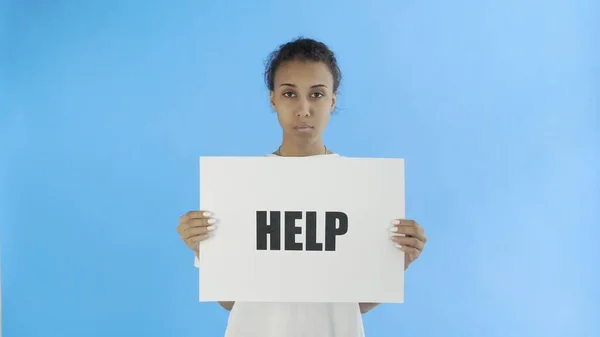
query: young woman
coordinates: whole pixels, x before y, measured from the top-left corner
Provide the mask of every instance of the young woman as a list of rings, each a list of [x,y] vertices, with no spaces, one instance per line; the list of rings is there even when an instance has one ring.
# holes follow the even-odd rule
[[[268,156],[336,156],[325,146],[322,136],[329,122],[331,114],[336,105],[336,96],[341,80],[341,73],[334,54],[325,44],[309,39],[297,39],[281,46],[271,54],[266,70],[265,77],[270,94],[271,107],[276,111],[283,135],[280,147]],[[338,304],[308,303],[247,303],[221,302],[220,305],[231,312],[225,337],[364,337],[361,314],[375,307],[377,303]],[[397,247],[405,252],[405,269],[418,258],[427,240],[421,227],[415,221],[403,219],[390,219],[391,223],[390,232],[396,234],[404,234],[404,236],[393,235],[390,243],[396,243]],[[181,217],[178,231],[185,244],[196,253],[197,262],[199,242],[209,239],[217,221],[211,217],[209,210],[188,212]]]

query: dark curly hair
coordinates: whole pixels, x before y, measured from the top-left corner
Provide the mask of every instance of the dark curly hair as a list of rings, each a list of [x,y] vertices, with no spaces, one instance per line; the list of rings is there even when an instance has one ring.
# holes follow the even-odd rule
[[[267,87],[270,91],[274,91],[274,80],[276,71],[283,62],[295,60],[318,62],[322,62],[327,65],[333,77],[333,92],[336,93],[340,85],[342,76],[335,56],[328,46],[321,42],[312,39],[300,37],[280,46],[270,54],[266,63],[266,68],[264,76]]]

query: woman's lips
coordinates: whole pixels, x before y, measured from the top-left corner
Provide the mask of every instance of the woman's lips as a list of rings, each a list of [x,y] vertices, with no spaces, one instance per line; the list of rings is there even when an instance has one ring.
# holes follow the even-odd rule
[[[308,125],[298,125],[300,126],[296,126],[295,129],[300,132],[309,132],[313,130],[313,127]]]

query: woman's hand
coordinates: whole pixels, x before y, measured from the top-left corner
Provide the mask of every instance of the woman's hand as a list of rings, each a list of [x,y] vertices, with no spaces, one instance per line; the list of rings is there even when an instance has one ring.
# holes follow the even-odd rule
[[[391,240],[397,245],[395,246],[404,251],[405,259],[404,268],[407,269],[409,265],[419,257],[425,246],[427,239],[424,233],[424,229],[414,220],[400,219],[396,219],[392,221],[391,234]],[[378,305],[380,303],[374,303],[367,302],[363,303],[359,303],[360,312],[364,314],[368,312]]]
[[[190,211],[182,216],[181,215],[177,231],[187,247],[194,251],[197,257],[199,257],[199,243],[211,237],[214,232],[213,231],[217,222],[216,219],[211,217],[211,212],[205,211]],[[226,310],[231,311],[234,305],[234,302],[218,302]]]
[[[397,219],[392,222],[393,227],[390,228],[391,234],[391,238],[396,244],[398,248],[405,252],[405,269],[419,257],[424,248],[428,238],[425,235],[424,230],[415,220]]]
[[[198,257],[199,253],[199,243],[211,237],[214,229],[215,229],[216,219],[211,218],[211,213],[207,211],[190,211],[182,216],[181,215],[177,231],[187,247],[194,251]]]

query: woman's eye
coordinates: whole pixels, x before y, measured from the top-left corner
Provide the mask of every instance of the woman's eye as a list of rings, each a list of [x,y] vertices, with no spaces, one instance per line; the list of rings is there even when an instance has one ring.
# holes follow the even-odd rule
[[[282,94],[284,95],[282,96],[286,97],[291,98],[289,97],[293,97],[296,95],[292,92],[286,92]]]
[[[319,92],[316,93],[315,94],[314,92],[313,97],[317,98],[321,98],[324,97],[324,94],[323,94]]]

